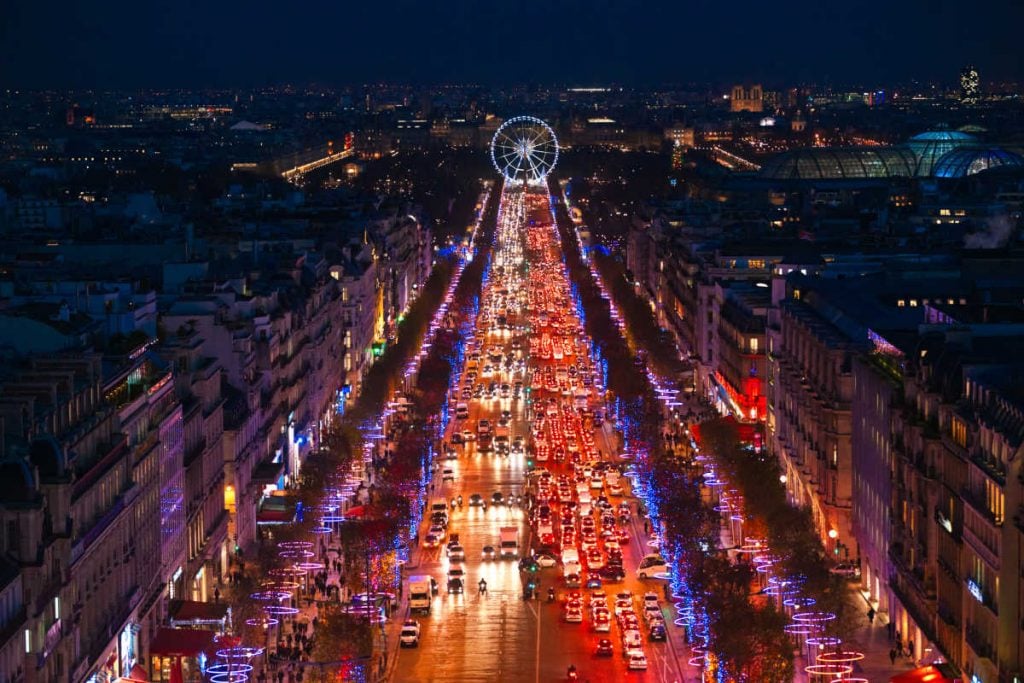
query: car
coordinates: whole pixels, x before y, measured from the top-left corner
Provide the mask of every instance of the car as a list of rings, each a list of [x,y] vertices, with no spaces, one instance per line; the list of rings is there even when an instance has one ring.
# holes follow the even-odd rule
[[[656,605],[646,604],[643,611],[643,615],[649,626],[652,619],[658,619],[663,620],[663,615],[660,608]]]
[[[634,649],[627,654],[627,666],[629,670],[646,670],[648,667],[647,659],[644,653],[640,650]]]
[[[625,491],[621,485],[616,483],[617,484],[611,484],[608,488],[608,492],[610,496],[616,497],[620,497],[625,495]]]
[[[613,645],[611,639],[604,638],[599,640],[595,651],[595,655],[600,656],[613,656]]]
[[[860,568],[858,564],[853,562],[842,562],[830,568],[829,571],[834,575],[850,578],[858,578],[860,575]]]
[[[436,526],[442,528],[446,528],[448,524],[448,517],[447,513],[443,512],[433,512],[430,520],[432,526]]]
[[[639,631],[632,629],[623,630],[622,637],[624,650],[628,650],[642,648],[642,639]]]
[[[569,623],[582,623],[583,619],[583,613],[581,608],[569,606],[565,612],[565,621]]]
[[[618,617],[620,628],[624,631],[635,631],[639,632],[640,628],[640,623],[635,613],[630,609],[621,613]]]
[[[459,545],[454,546],[449,548],[448,553],[448,557],[451,562],[460,562],[465,560],[465,552],[463,546]]]
[[[598,490],[602,489],[604,485],[603,479],[599,476],[592,476],[589,482],[589,486],[591,489]]]
[[[610,632],[611,624],[609,613],[606,609],[600,610],[594,612],[592,625],[594,632]]]
[[[587,575],[584,585],[585,589],[598,589],[602,587],[602,580],[599,574],[598,574],[592,572]]]
[[[553,555],[549,553],[540,553],[535,556],[536,563],[542,568],[548,568],[557,566],[557,558]]]
[[[432,548],[440,546],[441,539],[437,535],[428,532],[424,537],[423,546],[428,548]]]
[[[484,501],[482,496],[478,493],[470,494],[469,500],[469,504],[471,507],[475,507],[484,505]]]
[[[443,526],[437,525],[433,525],[429,528],[428,533],[433,535],[442,540],[446,537],[446,531]]]
[[[472,442],[476,441],[476,433],[471,430],[467,429],[462,431],[462,440],[465,442]]]
[[[464,440],[462,432],[456,431],[452,434],[451,441],[452,444],[463,444]]]
[[[450,594],[454,593],[459,594],[464,592],[464,581],[460,578],[449,578],[447,584],[447,592]]]
[[[599,570],[598,573],[602,580],[608,582],[618,582],[623,581],[625,577],[625,573],[620,564],[618,565],[608,564],[608,565]]]
[[[400,633],[400,647],[418,647],[419,631],[418,627],[403,626]]]
[[[483,546],[481,555],[483,560],[490,560],[495,558],[496,554],[495,548],[490,545]]]
[[[493,505],[502,505],[504,502],[504,498],[502,492],[493,492],[491,500]]]
[[[600,552],[596,549],[587,553],[586,559],[588,568],[594,571],[599,570],[604,566],[604,560]]]
[[[565,584],[567,588],[578,588],[581,586],[581,582],[579,574],[571,573],[564,577]]]
[[[663,621],[662,623],[651,624],[648,637],[650,641],[662,642],[667,640],[667,632]]]
[[[631,600],[628,600],[617,598],[614,604],[614,610],[616,615],[618,616],[625,612],[625,611],[633,609]]]
[[[664,578],[668,571],[668,566],[666,561],[659,555],[647,555],[641,561],[636,572],[638,579],[657,578]]]

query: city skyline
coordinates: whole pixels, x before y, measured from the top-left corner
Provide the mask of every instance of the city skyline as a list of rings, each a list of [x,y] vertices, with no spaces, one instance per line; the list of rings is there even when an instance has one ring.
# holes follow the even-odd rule
[[[6,4],[0,32],[0,87],[98,88],[251,86],[290,82],[350,83],[380,81],[421,83],[452,82],[506,83],[645,84],[666,82],[809,81],[840,83],[886,83],[913,80],[953,82],[964,64],[977,64],[985,81],[1019,80],[1024,74],[1024,56],[1005,47],[1013,44],[1013,27],[1024,23],[1024,6],[986,0],[965,13],[951,3],[906,2],[893,7],[879,1],[822,8],[807,2],[789,2],[780,6],[746,0],[734,5],[725,24],[715,5],[651,2],[636,6],[598,8],[576,1],[550,6],[479,5],[457,0],[441,8],[418,4],[333,6],[317,2],[299,12],[263,2],[209,6],[111,3],[83,6],[70,3],[44,7],[19,0]]]

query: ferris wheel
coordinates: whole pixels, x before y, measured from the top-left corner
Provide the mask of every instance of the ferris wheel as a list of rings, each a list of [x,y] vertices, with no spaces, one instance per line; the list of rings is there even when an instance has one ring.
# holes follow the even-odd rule
[[[554,167],[557,161],[559,151],[557,139],[551,127],[542,120],[531,116],[517,116],[506,121],[497,129],[491,144],[491,155],[494,166],[510,182],[535,183],[542,181]]]

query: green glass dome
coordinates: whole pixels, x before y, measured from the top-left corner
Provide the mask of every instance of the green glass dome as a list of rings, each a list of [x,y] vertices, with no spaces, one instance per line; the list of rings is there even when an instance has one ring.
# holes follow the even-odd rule
[[[911,150],[917,159],[917,165],[915,175],[922,177],[932,176],[935,164],[945,154],[962,146],[974,144],[979,140],[974,136],[964,132],[943,130],[941,131],[929,131],[916,135],[908,140],[905,146]]]

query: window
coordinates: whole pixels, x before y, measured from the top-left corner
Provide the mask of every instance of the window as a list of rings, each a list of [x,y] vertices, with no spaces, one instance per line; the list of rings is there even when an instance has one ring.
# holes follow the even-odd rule
[[[995,482],[990,479],[986,478],[985,483],[985,490],[986,506],[993,517],[996,525],[1000,525],[1004,522],[1005,508],[1005,496],[1000,486]]]
[[[759,346],[759,342],[756,337],[752,337],[749,341],[751,353],[757,353]]]
[[[953,417],[951,424],[951,429],[950,431],[952,440],[959,446],[966,449],[967,443],[967,431],[966,424],[960,417]]]

